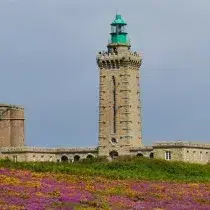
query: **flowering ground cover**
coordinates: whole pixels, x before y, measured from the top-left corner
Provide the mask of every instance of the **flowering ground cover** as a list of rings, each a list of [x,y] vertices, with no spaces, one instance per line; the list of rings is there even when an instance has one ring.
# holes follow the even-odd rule
[[[128,209],[154,209],[158,210],[163,209],[178,210],[187,209],[206,210],[210,209],[210,187],[209,183],[192,183],[161,181],[122,180],[116,180],[99,177],[83,176],[64,174],[58,174],[46,172],[34,172],[27,170],[0,168],[0,210],[17,210],[21,209],[32,210],[39,210],[62,209],[68,210],[73,209],[111,209],[115,210]]]

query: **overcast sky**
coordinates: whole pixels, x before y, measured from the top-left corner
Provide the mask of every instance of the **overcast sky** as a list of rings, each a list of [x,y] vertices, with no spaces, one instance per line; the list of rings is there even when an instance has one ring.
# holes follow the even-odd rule
[[[105,50],[109,38],[110,24],[114,18],[117,8],[128,24],[128,31],[131,38],[133,50],[137,50],[143,54],[143,63],[141,69],[141,90],[143,133],[143,144],[148,145],[155,141],[168,140],[185,140],[205,142],[210,142],[210,25],[210,0],[178,0],[174,1],[162,0],[109,0],[105,1],[93,0],[0,0],[0,99],[1,103],[19,104],[25,107],[26,123],[26,145],[43,146],[97,146],[98,134],[98,103],[99,73],[96,63],[96,55],[98,51]]]

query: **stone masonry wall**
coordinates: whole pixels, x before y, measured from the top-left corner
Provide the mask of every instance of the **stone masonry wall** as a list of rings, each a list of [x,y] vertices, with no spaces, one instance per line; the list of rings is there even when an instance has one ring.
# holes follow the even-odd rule
[[[154,158],[159,159],[165,159],[165,155],[166,151],[170,151],[171,153],[171,160],[174,161],[183,161],[184,157],[183,152],[183,148],[176,148],[170,147],[172,148],[155,148],[154,151]]]
[[[183,151],[183,161],[193,163],[202,163],[204,164],[210,162],[210,149],[200,148],[184,148]]]
[[[117,53],[102,53],[97,56],[98,64],[100,71],[100,83],[99,106],[99,156],[109,156],[110,151],[116,151],[120,155],[130,155],[130,147],[134,146],[138,147],[142,145],[141,132],[140,100],[139,73],[139,68],[141,64],[141,58],[139,54],[131,52],[128,48],[128,46],[120,46]]]
[[[0,159],[5,159],[7,158],[13,161],[24,162],[24,161],[29,162],[64,162],[62,161],[72,162],[77,161],[81,159],[85,159],[91,157],[95,158],[96,157],[97,157],[98,152],[96,148],[46,148],[26,147],[10,147],[6,148],[1,148],[0,151]]]
[[[181,161],[193,163],[205,164],[210,162],[210,145],[208,144],[195,143],[187,142],[166,142],[162,143],[157,143],[153,145],[154,153],[154,158],[161,159],[166,159],[166,152],[170,152],[171,154],[171,160],[174,161]]]
[[[18,108],[14,108],[10,110],[10,116],[11,134],[11,146],[13,147],[17,147],[24,146],[25,141],[24,138],[24,109]]]
[[[18,106],[14,106],[5,104],[0,104],[0,147],[13,147],[24,146],[24,140],[25,142],[24,135],[24,109]]]
[[[11,146],[10,135],[11,137],[11,133],[10,116],[10,111],[8,109],[8,105],[0,104],[0,147],[9,147]]]

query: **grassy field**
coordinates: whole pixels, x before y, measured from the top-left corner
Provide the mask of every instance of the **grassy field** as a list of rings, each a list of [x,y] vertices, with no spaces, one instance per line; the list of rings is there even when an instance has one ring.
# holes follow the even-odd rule
[[[7,160],[0,160],[0,209],[11,210],[32,210],[37,209],[54,210],[80,210],[84,209],[91,210],[122,210],[143,209],[147,210],[168,209],[190,210],[194,209],[199,210],[205,210],[210,209],[210,165],[189,164],[180,162],[170,162],[159,160],[140,158],[121,158],[110,163],[101,159],[86,160],[74,163],[28,163],[30,162],[17,163]]]
[[[36,172],[50,172],[57,173],[78,175],[87,176],[98,176],[111,179],[119,179],[150,180],[168,181],[185,182],[210,182],[210,164],[204,165],[184,163],[185,162],[171,162],[163,160],[159,160],[137,157],[139,158],[133,158],[123,157],[111,162],[108,162],[102,159],[91,159],[73,163],[59,163],[39,162],[35,163],[29,162],[16,163],[8,160],[0,160],[0,167],[5,168],[24,169]]]

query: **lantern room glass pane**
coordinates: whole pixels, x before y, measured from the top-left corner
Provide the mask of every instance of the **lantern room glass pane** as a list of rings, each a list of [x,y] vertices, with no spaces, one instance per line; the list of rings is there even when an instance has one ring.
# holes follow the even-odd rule
[[[127,33],[127,31],[126,26],[122,25],[118,25],[114,26],[111,26],[111,33],[114,33],[118,34],[123,33]]]
[[[116,33],[116,26],[111,26],[111,33]]]
[[[127,29],[125,25],[123,25],[121,29],[121,30],[123,33],[127,33]]]
[[[116,33],[118,34],[122,32],[121,27],[122,26],[118,25],[116,27]]]

